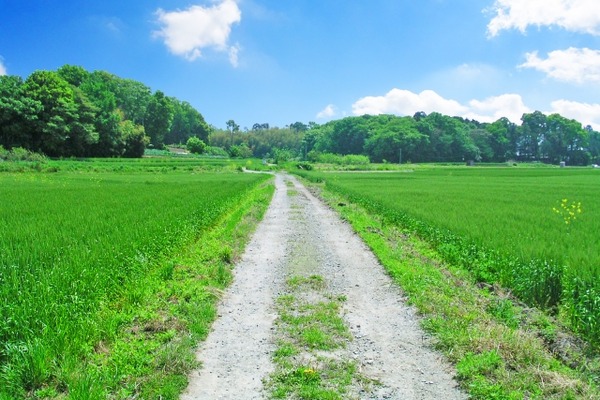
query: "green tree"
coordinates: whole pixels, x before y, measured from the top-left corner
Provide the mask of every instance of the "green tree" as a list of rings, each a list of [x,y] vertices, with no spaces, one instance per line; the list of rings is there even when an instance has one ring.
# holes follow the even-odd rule
[[[31,149],[37,152],[41,152],[50,156],[62,156],[67,155],[65,144],[71,133],[70,123],[78,118],[76,98],[73,87],[55,72],[49,71],[36,71],[29,76],[23,86],[24,93],[29,98],[40,103],[42,107],[37,119],[32,122],[29,127],[31,138]]]
[[[124,143],[120,125],[123,120],[122,113],[118,110],[107,113],[103,111],[96,116],[95,124],[99,137],[98,142],[92,146],[92,156],[97,157],[117,157],[123,154],[125,144]]]
[[[489,145],[493,152],[492,160],[498,162],[505,161],[511,159],[515,159],[517,155],[517,126],[505,117],[503,117],[492,123],[486,125],[485,129],[489,134]]]
[[[546,124],[547,128],[541,148],[542,153],[544,158],[553,163],[557,163],[564,161],[577,165],[585,164],[589,163],[590,156],[587,150],[588,144],[588,134],[578,121],[563,117],[558,114],[552,114],[547,117]]]
[[[468,160],[477,160],[480,156],[480,151],[469,135],[470,128],[462,119],[446,116],[435,112],[425,116],[419,114],[419,119],[417,122],[417,127],[421,133],[428,137],[429,143],[424,152],[425,157],[423,161],[433,161],[456,162]]]
[[[489,162],[494,161],[494,151],[491,145],[491,134],[486,129],[477,128],[470,130],[469,135],[474,145],[477,149],[478,156],[473,160],[476,161]]]
[[[164,140],[165,136],[169,130],[173,119],[173,108],[172,104],[162,91],[156,91],[152,97],[148,105],[144,122],[145,130],[150,139],[150,143],[156,148],[162,148],[164,144]]]
[[[97,109],[94,125],[98,134],[98,141],[92,146],[91,153],[92,156],[109,157],[122,156],[125,144],[120,127],[120,124],[124,119],[123,113],[117,108],[117,102],[115,91],[118,86],[118,78],[111,74],[101,71],[95,71],[88,76],[88,78],[81,83],[80,88],[92,102]]]
[[[142,83],[134,80],[126,79],[119,79],[117,88],[115,93],[118,107],[124,112],[125,118],[132,121],[136,124],[144,125],[148,106],[152,99],[152,93],[149,87]]]
[[[0,76],[0,145],[9,149],[15,147],[32,148],[32,136],[31,126],[33,126],[43,108],[40,102],[30,98],[24,94],[23,80],[17,76]]]
[[[331,122],[324,125],[321,129],[321,134],[314,148],[321,152],[335,153],[344,155],[351,154],[362,154],[365,141],[369,137],[369,132],[366,120],[362,117],[348,117],[343,119]]]
[[[81,66],[65,65],[57,70],[58,75],[66,81],[72,86],[79,87],[90,78],[90,73]]]
[[[308,125],[305,124],[301,122],[295,122],[289,126],[292,131],[297,133],[306,131],[309,129]]]
[[[539,111],[534,111],[536,112],[523,114],[522,119],[522,129],[520,139],[518,143],[518,155],[521,160],[530,161],[541,160],[541,155],[540,146],[543,142],[547,131],[547,117]]]
[[[374,133],[366,140],[364,148],[366,153],[372,161],[379,162],[386,160],[390,162],[399,162],[402,160],[414,160],[417,155],[418,149],[427,141],[427,137],[417,130],[417,123],[412,117],[399,117],[388,115],[380,115],[369,119],[370,130]]]
[[[76,88],[74,92],[77,111],[76,117],[69,122],[69,134],[64,144],[63,155],[82,157],[91,155],[90,151],[91,147],[99,141],[99,134],[96,129],[95,124],[97,116],[98,110],[90,101],[82,91]]]
[[[234,134],[238,132],[239,132],[240,127],[233,119],[229,119],[226,123],[227,128],[230,133],[230,140],[231,138],[229,145],[231,148],[234,144]]]
[[[596,164],[600,164],[600,132],[596,131],[589,125],[584,128],[587,133],[588,137],[588,148],[590,155],[591,159],[590,161]]]
[[[255,157],[263,157],[274,156],[276,150],[284,150],[292,152],[294,156],[301,154],[302,150],[302,145],[303,135],[294,133],[290,128],[282,128],[274,127],[264,130],[256,131],[252,131],[248,134],[243,135],[243,139],[252,150]]]
[[[254,123],[252,127],[252,131],[258,131],[267,130],[271,127],[270,126],[268,123]]]
[[[184,143],[191,137],[196,137],[205,142],[207,141],[210,132],[210,128],[200,113],[187,102],[182,102],[174,98],[170,98],[173,108],[173,120],[168,133],[165,138],[165,144],[173,144]]]
[[[99,72],[97,71],[90,74],[87,79],[84,80],[79,87],[93,103],[98,108],[100,113],[109,114],[113,112],[117,109],[117,101],[114,91],[117,85],[115,76],[104,72]]]
[[[124,143],[124,149],[123,156],[130,158],[139,158],[143,156],[145,149],[149,142],[149,138],[145,135],[145,131],[143,125],[136,125],[132,120],[125,120],[120,123],[120,129]]]

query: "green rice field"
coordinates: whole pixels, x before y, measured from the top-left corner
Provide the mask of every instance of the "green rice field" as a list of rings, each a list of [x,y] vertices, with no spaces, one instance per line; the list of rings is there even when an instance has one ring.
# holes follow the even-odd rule
[[[383,216],[385,221],[395,223],[426,238],[451,262],[459,263],[470,269],[478,280],[502,284],[511,289],[525,301],[560,312],[571,321],[573,327],[595,342],[600,342],[600,284],[597,279],[600,272],[600,172],[596,169],[447,167],[422,167],[390,173],[346,173],[302,172],[308,179],[326,182],[327,188],[341,194]]]
[[[264,175],[226,172],[197,172],[208,167],[187,161],[180,163],[151,160],[143,160],[132,162],[90,161],[91,168],[85,167],[85,162],[66,161],[62,164],[56,162],[58,173],[38,172],[0,173],[0,399],[11,398],[49,385],[60,388],[60,370],[69,363],[76,362],[115,331],[116,327],[106,326],[102,316],[104,310],[127,303],[135,304],[139,299],[139,283],[156,268],[155,260],[168,256],[216,225],[225,214],[234,210],[249,192],[267,179]]]

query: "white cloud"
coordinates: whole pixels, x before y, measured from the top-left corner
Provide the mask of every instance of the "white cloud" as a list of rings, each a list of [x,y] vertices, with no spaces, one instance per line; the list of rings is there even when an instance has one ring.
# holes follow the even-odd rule
[[[230,47],[229,50],[229,60],[233,67],[237,68],[239,65],[239,54],[240,48],[239,43],[235,45]]]
[[[463,117],[476,120],[480,122],[493,122],[503,117],[507,118],[513,122],[518,122],[524,113],[528,113],[532,111],[525,105],[521,96],[517,94],[505,94],[498,96],[490,97],[482,101],[478,100],[471,100],[469,103],[470,112],[463,115]]]
[[[558,100],[551,103],[552,111],[549,113],[557,113],[567,118],[574,119],[580,122],[585,126],[590,125],[596,130],[600,130],[600,104],[593,104],[564,100]]]
[[[7,75],[7,70],[5,66],[2,58],[0,56],[0,76]]]
[[[468,108],[462,105],[458,101],[445,99],[432,90],[425,90],[418,94],[405,90],[394,88],[383,96],[368,96],[360,99],[353,104],[352,108],[354,115],[373,114],[389,114],[412,115],[416,112],[421,111],[428,113],[436,111],[448,115],[461,115],[468,111]]]
[[[596,0],[497,0],[489,10],[497,15],[488,23],[488,34],[492,37],[497,36],[502,30],[517,29],[524,34],[530,24],[538,27],[545,26],[557,26],[570,31],[596,35],[600,35],[600,2]]]
[[[337,108],[332,104],[328,104],[323,110],[318,113],[316,117],[319,119],[326,119],[334,117],[337,115]]]
[[[185,10],[168,12],[160,9],[156,12],[158,21],[163,27],[158,31],[154,32],[154,36],[163,38],[165,44],[173,54],[180,56],[192,61],[201,56],[204,48],[212,48],[218,51],[228,53],[233,66],[237,66],[239,46],[229,46],[228,42],[231,31],[232,25],[241,21],[241,12],[235,0],[222,0],[221,2],[210,7],[192,6]]]
[[[548,76],[561,81],[581,83],[590,82],[600,82],[600,51],[587,48],[579,49],[572,47],[566,50],[558,50],[548,53],[548,57],[545,59],[540,58],[537,52],[527,53],[526,58],[527,61],[519,66],[521,68],[532,68],[546,73]]]
[[[522,114],[531,111],[524,103],[520,95],[516,94],[506,94],[481,100],[471,100],[466,106],[457,101],[444,98],[432,90],[426,90],[418,94],[407,90],[393,89],[384,96],[370,96],[362,98],[353,104],[352,108],[355,115],[369,114],[373,115],[382,114],[413,115],[417,112],[422,111],[426,113],[437,112],[447,115],[473,119],[483,122],[493,122],[504,116],[514,122],[519,122]]]

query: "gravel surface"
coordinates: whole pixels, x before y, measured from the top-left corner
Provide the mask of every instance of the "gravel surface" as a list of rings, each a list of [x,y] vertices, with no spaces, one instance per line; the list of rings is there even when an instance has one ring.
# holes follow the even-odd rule
[[[277,317],[274,300],[285,291],[285,281],[289,276],[318,274],[326,279],[329,292],[345,296],[343,316],[353,336],[342,357],[356,360],[361,375],[379,381],[380,385],[367,390],[357,387],[348,396],[353,399],[467,399],[453,379],[453,370],[440,355],[427,346],[427,337],[421,329],[414,311],[403,302],[401,292],[392,282],[371,252],[351,228],[292,176],[277,174],[275,195],[264,219],[258,227],[241,260],[234,270],[234,280],[219,306],[219,316],[209,336],[198,351],[198,358],[202,363],[202,368],[191,375],[189,387],[181,399],[268,399],[264,384],[274,369],[271,359],[275,346],[275,321]]]

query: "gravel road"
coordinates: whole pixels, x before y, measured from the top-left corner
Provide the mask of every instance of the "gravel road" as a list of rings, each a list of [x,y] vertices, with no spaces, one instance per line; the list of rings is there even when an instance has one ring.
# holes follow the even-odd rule
[[[264,383],[273,371],[272,356],[275,346],[276,298],[285,291],[285,280],[291,276],[317,274],[326,279],[329,292],[345,296],[343,317],[353,336],[344,350],[346,358],[356,360],[362,375],[381,383],[368,391],[356,389],[348,398],[369,399],[467,399],[453,379],[453,370],[440,355],[427,346],[427,337],[419,326],[419,321],[413,310],[403,302],[401,291],[392,282],[371,252],[350,227],[292,176],[278,173],[275,177],[276,191],[268,210],[249,243],[241,260],[234,270],[234,280],[220,303],[217,319],[209,336],[199,349],[197,356],[203,367],[191,374],[189,387],[180,399],[268,399],[268,393],[264,388]]]

